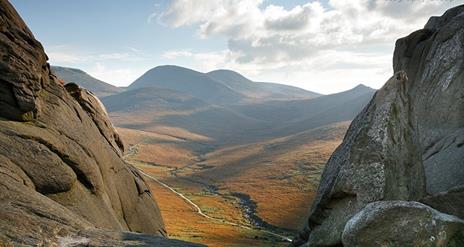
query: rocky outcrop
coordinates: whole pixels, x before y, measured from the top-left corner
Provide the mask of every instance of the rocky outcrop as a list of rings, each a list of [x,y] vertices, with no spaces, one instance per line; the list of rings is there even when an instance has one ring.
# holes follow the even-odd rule
[[[378,201],[389,201],[393,200],[414,201],[421,201],[451,214],[464,210],[461,200],[453,200],[449,197],[456,196],[457,192],[446,192],[453,188],[464,185],[464,45],[464,5],[449,10],[441,17],[433,17],[423,29],[397,41],[393,61],[394,75],[376,94],[371,101],[352,123],[342,143],[337,149],[327,163],[310,214],[307,227],[293,242],[293,246],[365,246],[342,240],[342,235],[348,221],[359,212],[369,210],[366,205]],[[445,209],[438,207],[436,202],[445,200],[448,204]],[[424,216],[423,221],[430,221],[430,216]]]
[[[182,242],[168,240],[161,215],[144,180],[137,170],[124,162],[122,158],[123,144],[108,118],[105,110],[96,97],[86,90],[72,84],[64,86],[50,71],[46,56],[41,45],[34,37],[11,5],[5,0],[0,0],[0,54],[2,58],[0,68],[0,245],[22,245],[45,246],[70,245],[103,246],[106,240],[112,246],[132,245],[136,243],[160,246],[171,246],[188,245]]]

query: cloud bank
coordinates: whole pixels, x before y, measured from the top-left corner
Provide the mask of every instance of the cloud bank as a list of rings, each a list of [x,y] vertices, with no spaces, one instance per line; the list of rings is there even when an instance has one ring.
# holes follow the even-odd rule
[[[195,26],[198,38],[206,39],[216,37],[224,37],[227,41],[227,48],[221,51],[203,52],[196,52],[188,50],[166,52],[163,56],[169,59],[182,57],[192,59],[203,70],[225,67],[235,69],[258,78],[274,78],[286,81],[291,80],[300,86],[326,92],[332,92],[331,88],[338,84],[346,83],[346,89],[358,83],[366,83],[375,87],[381,86],[391,74],[391,56],[395,40],[423,26],[431,15],[440,15],[448,8],[459,4],[455,0],[346,0],[312,1],[287,9],[283,6],[274,5],[262,0],[174,0],[167,8],[157,15],[159,22],[173,28],[188,26]]]

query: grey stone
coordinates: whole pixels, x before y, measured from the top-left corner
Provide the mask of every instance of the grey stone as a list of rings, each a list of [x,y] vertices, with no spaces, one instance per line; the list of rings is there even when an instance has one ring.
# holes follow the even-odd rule
[[[326,164],[316,196],[311,209],[306,230],[294,241],[294,246],[298,246],[305,242],[310,246],[335,246],[341,244],[342,229],[349,219],[368,204],[377,201],[393,200],[418,201],[429,195],[447,191],[454,187],[464,185],[464,150],[462,138],[464,117],[464,4],[449,10],[442,17],[433,17],[425,29],[419,30],[397,41],[393,59],[394,74],[376,94],[365,108],[353,121],[342,143],[336,150]],[[458,211],[448,208],[449,213]],[[437,207],[437,203],[432,204]]]
[[[463,246],[464,242],[464,221],[454,216],[444,214],[432,208],[418,202],[408,201],[380,201],[371,203],[366,206],[349,220],[344,228],[342,238],[343,246],[348,247],[375,247],[380,246],[417,247],[421,246],[434,247],[452,247]]]
[[[433,194],[446,191],[457,186],[464,185],[464,128],[461,128],[440,140],[427,149],[423,156],[425,172],[427,179],[427,191],[429,194]]]

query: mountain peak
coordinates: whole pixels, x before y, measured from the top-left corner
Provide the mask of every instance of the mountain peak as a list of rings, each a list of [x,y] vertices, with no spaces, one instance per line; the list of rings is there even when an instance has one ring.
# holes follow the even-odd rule
[[[211,103],[217,104],[232,103],[240,101],[244,96],[203,73],[190,69],[173,65],[161,65],[163,66],[158,66],[148,71],[130,85],[129,90],[140,88],[154,87],[174,90],[183,93],[188,93],[195,97],[202,99]]]
[[[226,69],[216,69],[218,70],[214,70],[207,73],[208,74],[221,74],[232,75],[239,76],[245,78],[247,78],[238,72],[232,70]]]
[[[361,83],[359,84],[352,89],[367,89],[374,90],[374,89],[364,84]]]
[[[159,65],[149,70],[150,71],[182,71],[186,72],[197,73],[201,74],[201,72],[195,70],[180,66],[176,65]]]
[[[352,92],[370,92],[375,91],[377,90],[366,85],[361,83],[349,90],[347,91]]]
[[[218,69],[207,73],[206,75],[216,80],[227,83],[248,83],[253,82],[241,74],[237,72],[232,70],[222,69]]]

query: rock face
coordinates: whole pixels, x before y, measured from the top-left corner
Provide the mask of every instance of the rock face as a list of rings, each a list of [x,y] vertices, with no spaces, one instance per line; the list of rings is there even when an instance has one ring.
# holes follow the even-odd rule
[[[420,200],[449,214],[456,214],[463,211],[462,200],[453,200],[452,197],[463,196],[462,192],[454,188],[464,185],[464,13],[464,5],[448,10],[442,17],[432,17],[423,29],[397,41],[393,61],[394,75],[376,94],[371,101],[352,123],[343,142],[337,149],[329,160],[323,174],[315,201],[311,210],[306,229],[294,240],[293,246],[364,246],[342,241],[342,234],[346,224],[360,210],[370,210],[364,207],[372,202],[393,200],[414,201]],[[440,207],[440,201],[446,201],[448,205]],[[430,220],[429,216],[423,216],[425,221]]]
[[[122,158],[123,144],[108,118],[105,110],[96,97],[89,92],[73,84],[64,86],[50,71],[46,56],[41,45],[35,38],[11,5],[5,0],[0,0],[0,54],[2,58],[0,68],[0,245],[20,245],[49,246],[81,243],[92,246],[104,245],[105,240],[115,246],[138,243],[165,246],[188,245],[182,242],[165,239],[166,233],[159,210],[151,195],[150,191],[138,171],[124,162]],[[149,234],[151,236],[132,233],[128,231]]]

